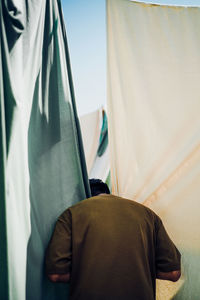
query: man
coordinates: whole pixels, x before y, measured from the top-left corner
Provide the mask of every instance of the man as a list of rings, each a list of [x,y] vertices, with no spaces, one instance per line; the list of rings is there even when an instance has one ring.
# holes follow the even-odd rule
[[[151,300],[155,299],[155,278],[167,280],[176,281],[180,278],[180,253],[168,236],[160,219],[155,213],[148,208],[136,202],[118,197],[110,194],[108,187],[100,180],[91,179],[90,182],[92,197],[81,202],[69,208],[59,217],[51,240],[46,253],[46,269],[49,279],[54,282],[70,282],[70,300],[76,299],[81,300]]]

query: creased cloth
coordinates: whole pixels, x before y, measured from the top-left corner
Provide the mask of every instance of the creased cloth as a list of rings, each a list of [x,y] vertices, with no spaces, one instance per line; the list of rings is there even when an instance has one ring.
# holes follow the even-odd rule
[[[199,200],[200,194],[200,103],[199,99],[200,91],[200,8],[152,5],[125,0],[107,0],[107,30],[108,52],[108,110],[111,171],[114,194],[133,199],[150,207],[162,218],[170,236],[181,252],[183,258],[182,262],[183,276],[177,283],[172,283],[163,281],[158,283],[157,299],[163,300],[174,299],[178,300],[199,299],[200,291],[200,277],[199,273],[200,263],[200,204]]]

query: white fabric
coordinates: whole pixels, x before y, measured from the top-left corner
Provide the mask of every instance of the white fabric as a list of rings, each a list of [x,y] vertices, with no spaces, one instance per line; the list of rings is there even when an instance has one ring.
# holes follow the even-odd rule
[[[103,108],[99,108],[101,109],[95,111],[91,113],[80,116],[80,123],[82,136],[85,155],[88,173],[90,178],[97,178],[106,181],[109,173],[110,168],[109,145],[103,155],[99,157],[97,154],[97,151],[99,146],[99,142],[102,124],[103,116]]]
[[[83,115],[80,118],[80,123],[81,129],[84,148],[85,154],[88,173],[89,173],[92,168],[96,155],[99,143],[99,139],[101,127],[100,123],[102,122],[102,108],[91,113]]]
[[[157,298],[161,300],[172,298],[178,289],[175,299],[199,299],[200,291],[200,277],[199,273],[200,261],[200,200],[200,98],[200,8],[172,7],[146,4],[133,2],[126,0],[107,0],[108,65],[108,112],[111,161],[111,176],[114,193],[135,200],[151,207],[161,216],[170,235],[182,253],[183,271],[182,279],[178,283],[158,282],[162,287],[158,289]]]
[[[98,154],[96,157],[92,168],[89,174],[89,177],[92,178],[96,178],[100,179],[105,182],[107,179],[110,169],[110,162],[109,151],[109,147],[107,147],[107,148],[102,156],[99,157]]]

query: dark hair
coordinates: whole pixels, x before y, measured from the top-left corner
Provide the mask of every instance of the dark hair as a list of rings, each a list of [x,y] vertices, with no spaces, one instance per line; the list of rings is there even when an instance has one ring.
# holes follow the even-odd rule
[[[106,183],[105,184],[102,180],[98,179],[91,179],[89,180],[91,192],[92,197],[93,196],[97,196],[99,194],[103,193],[110,194],[110,191]]]

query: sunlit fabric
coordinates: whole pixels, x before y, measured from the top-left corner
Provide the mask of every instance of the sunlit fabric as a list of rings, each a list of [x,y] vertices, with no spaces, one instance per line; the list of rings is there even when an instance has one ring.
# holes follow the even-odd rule
[[[93,112],[80,116],[80,123],[82,135],[85,154],[88,172],[89,174],[91,170],[95,159],[98,147],[99,142],[101,118],[102,114],[102,109],[98,109],[100,110],[96,110]]]
[[[101,108],[91,113],[87,114],[80,117],[80,122],[86,159],[87,168],[88,172],[90,178],[98,178],[104,181],[106,181],[109,174],[110,166],[109,156],[108,137],[107,117],[106,113],[104,109]]]
[[[0,167],[0,181],[1,185],[0,194],[1,203],[0,208],[0,256],[1,270],[0,275],[1,299],[8,300],[58,300],[67,299],[68,288],[66,284],[54,284],[46,279],[43,266],[44,253],[57,217],[69,206],[89,196],[89,189],[81,138],[75,105],[64,24],[59,0],[48,1],[44,0],[26,1],[2,0],[0,4],[0,123],[0,152],[1,156]]]
[[[109,135],[111,158],[111,171],[114,194],[133,199],[150,207],[162,218],[170,235],[182,254],[182,278],[176,283],[158,281],[157,299],[196,300],[200,298],[200,229],[200,116],[200,8],[151,5],[124,0],[107,0],[108,81],[108,97]]]

